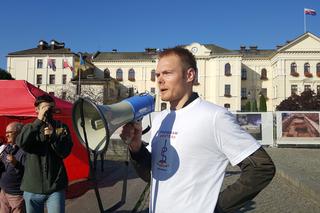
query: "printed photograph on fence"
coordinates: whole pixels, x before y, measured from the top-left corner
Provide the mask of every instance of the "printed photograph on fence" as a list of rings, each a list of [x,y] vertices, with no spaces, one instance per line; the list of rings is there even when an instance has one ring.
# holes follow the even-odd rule
[[[254,137],[257,140],[262,140],[261,121],[261,114],[237,114],[236,118],[241,127]]]
[[[319,120],[319,113],[282,113],[282,136],[285,137],[320,137]]]

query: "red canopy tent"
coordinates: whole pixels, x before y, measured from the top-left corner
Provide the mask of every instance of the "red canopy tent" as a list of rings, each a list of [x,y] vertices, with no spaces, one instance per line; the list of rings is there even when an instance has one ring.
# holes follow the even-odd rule
[[[20,80],[0,80],[0,139],[5,140],[5,129],[8,124],[13,121],[18,121],[22,123],[28,123],[33,121],[36,117],[34,102],[36,97],[46,93],[26,81]],[[70,103],[61,99],[54,97],[56,104],[57,113],[54,117],[67,125],[71,132],[74,145],[71,154],[64,160],[69,180],[69,186],[75,183],[79,183],[82,181],[86,181],[89,177],[89,164],[87,152],[84,146],[80,144],[72,125],[72,103]],[[73,196],[69,192],[69,197],[78,196],[69,190]],[[77,191],[78,195],[82,194]],[[81,184],[81,188],[85,185]]]

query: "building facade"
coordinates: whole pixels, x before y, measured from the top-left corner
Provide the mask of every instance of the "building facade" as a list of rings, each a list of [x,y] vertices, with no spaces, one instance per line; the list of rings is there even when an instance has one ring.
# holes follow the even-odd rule
[[[191,51],[196,57],[198,69],[197,78],[193,89],[204,99],[230,109],[232,111],[241,111],[249,103],[258,102],[262,94],[266,98],[268,111],[273,111],[280,102],[288,97],[293,93],[300,93],[306,90],[310,89],[320,93],[320,38],[313,34],[308,32],[285,44],[274,49],[263,50],[255,46],[246,47],[242,46],[237,50],[231,50],[211,44],[192,43],[183,47]],[[89,82],[102,81],[111,78],[118,82],[117,87],[113,87],[111,91],[104,92],[105,98],[111,92],[115,96],[125,93],[139,93],[149,91],[158,94],[155,76],[155,70],[158,61],[157,57],[158,49],[148,48],[143,52],[119,52],[115,50],[108,52],[98,52],[93,55],[91,62],[94,66],[94,70],[90,74],[85,76],[86,79],[96,79]],[[45,73],[45,77],[39,87],[47,91],[55,91],[63,85],[63,76],[66,70],[61,67],[54,72],[46,67],[38,69],[38,60],[43,59],[42,64],[54,55],[48,55],[20,54],[26,51],[20,51],[8,54],[8,70],[15,79],[24,79],[35,85],[39,85],[38,75]],[[69,57],[71,66],[76,63],[74,54],[61,53],[56,55],[56,63],[60,63],[64,58]],[[167,103],[161,101],[159,96],[156,96],[156,110],[159,111],[168,107]],[[54,85],[50,79],[52,74],[58,75]],[[67,73],[67,81],[72,79],[72,72]],[[73,84],[78,84],[76,76]]]

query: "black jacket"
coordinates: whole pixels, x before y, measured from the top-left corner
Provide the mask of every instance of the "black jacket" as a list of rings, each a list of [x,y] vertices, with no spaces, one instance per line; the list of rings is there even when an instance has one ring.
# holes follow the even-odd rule
[[[46,124],[37,118],[33,123],[26,124],[17,138],[17,145],[21,147],[26,153],[26,159],[24,175],[22,180],[21,189],[28,192],[42,194],[48,194],[65,189],[68,185],[68,180],[66,170],[63,161],[70,153],[73,145],[70,132],[66,125],[58,121],[52,121],[51,124],[55,130],[49,139],[45,138],[43,131]]]

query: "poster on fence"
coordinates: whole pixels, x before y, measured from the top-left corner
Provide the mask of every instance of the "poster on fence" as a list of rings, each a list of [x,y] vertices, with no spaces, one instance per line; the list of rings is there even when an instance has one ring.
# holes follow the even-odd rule
[[[319,122],[320,112],[277,112],[277,133],[278,143],[281,144],[320,144],[320,126]]]
[[[273,146],[273,116],[272,112],[237,112],[235,113],[234,113],[239,124],[242,128],[254,137],[257,141],[263,145],[268,145]]]

